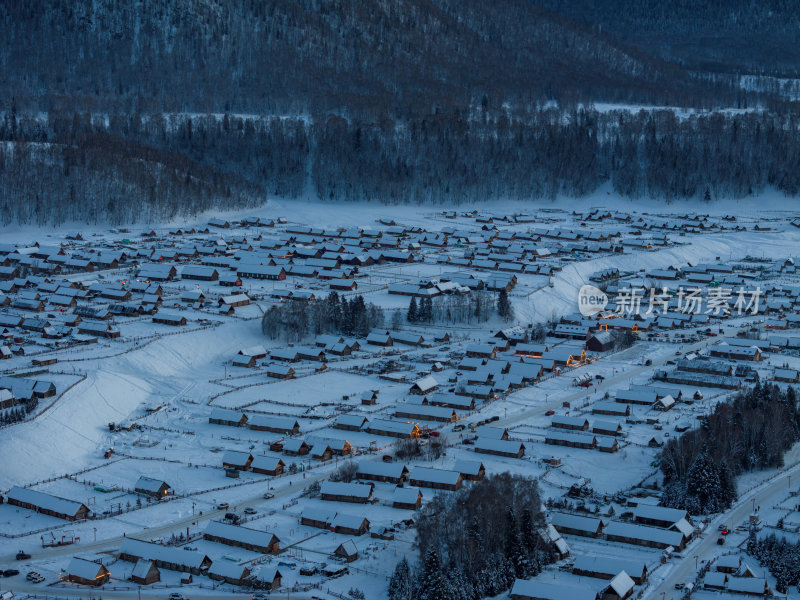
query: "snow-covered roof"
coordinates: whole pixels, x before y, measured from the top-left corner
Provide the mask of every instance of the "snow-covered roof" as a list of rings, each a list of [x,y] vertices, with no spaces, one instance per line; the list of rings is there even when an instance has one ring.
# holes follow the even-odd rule
[[[652,527],[627,523],[612,521],[605,527],[604,532],[607,536],[615,536],[653,542],[669,546],[678,547],[682,545],[685,536],[679,532]]]
[[[406,487],[400,488],[398,487],[394,489],[392,501],[405,504],[415,504],[421,492],[420,488],[412,487]]]
[[[556,529],[565,528],[580,531],[595,533],[599,531],[602,525],[601,519],[587,517],[565,513],[555,512],[550,515],[551,522]]]
[[[79,577],[88,580],[93,580],[106,573],[107,569],[102,564],[77,557],[73,557],[70,562],[67,568],[68,575]]]
[[[498,452],[506,454],[517,454],[521,448],[524,450],[524,444],[519,441],[512,441],[497,439],[483,438],[479,437],[475,442],[474,447],[477,450],[481,450],[491,452]]]
[[[412,480],[451,485],[456,485],[461,476],[460,472],[433,468],[428,467],[414,466],[409,475],[409,479]]]
[[[633,510],[633,515],[635,519],[646,519],[674,523],[687,518],[688,514],[687,511],[683,510],[655,505],[639,503]]]
[[[623,570],[614,577],[609,583],[608,588],[612,589],[618,598],[626,598],[634,586],[634,582],[630,576]]]
[[[237,579],[242,579],[249,575],[249,569],[244,565],[238,564],[224,560],[217,560],[219,561],[214,561],[208,571],[209,575],[214,575],[225,578],[239,580]]]
[[[363,484],[327,481],[323,481],[321,485],[320,491],[322,495],[345,496],[360,498],[369,498],[372,492],[372,486]]]
[[[602,574],[612,576],[622,571],[637,577],[641,576],[647,564],[642,560],[590,555],[582,555],[577,557],[573,565],[573,570]]]
[[[597,596],[597,592],[593,590],[582,587],[576,587],[558,583],[551,583],[535,580],[530,580],[516,579],[514,584],[510,593],[511,597],[535,598],[538,600],[596,600]]]
[[[267,547],[278,541],[275,535],[268,532],[229,524],[218,521],[210,521],[204,531],[204,535],[208,535],[238,542],[254,546]]]
[[[171,487],[161,480],[156,479],[144,476],[140,476],[136,483],[134,487],[137,490],[143,490],[151,492],[158,492],[163,484],[168,488]]]
[[[22,503],[30,504],[59,514],[72,515],[76,514],[84,505],[79,502],[63,498],[28,488],[23,488],[14,486],[7,495],[7,499],[13,499]]]
[[[141,559],[136,562],[131,574],[131,577],[135,577],[144,579],[148,574],[153,565],[152,561],[144,559]]]
[[[364,515],[358,515],[342,513],[338,513],[331,521],[331,527],[344,527],[350,529],[360,529],[365,518]]]
[[[191,569],[199,569],[208,557],[204,554],[200,552],[187,550],[182,548],[150,543],[132,538],[126,537],[123,541],[120,551],[121,554],[125,554],[139,558],[163,562],[168,564],[181,565]]]

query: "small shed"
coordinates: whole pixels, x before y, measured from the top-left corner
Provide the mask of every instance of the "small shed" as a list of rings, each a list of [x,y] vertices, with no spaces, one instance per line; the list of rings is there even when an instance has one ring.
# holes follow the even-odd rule
[[[334,549],[333,556],[344,559],[347,563],[355,561],[358,557],[358,551],[353,540],[347,540]]]

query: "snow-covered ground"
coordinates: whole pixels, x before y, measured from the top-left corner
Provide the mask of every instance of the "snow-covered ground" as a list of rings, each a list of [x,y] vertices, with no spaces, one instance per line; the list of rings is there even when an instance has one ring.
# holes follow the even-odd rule
[[[187,317],[186,327],[153,324],[151,316],[114,318],[120,338],[53,350],[40,335],[9,343],[27,348],[0,365],[12,375],[32,373],[31,359],[46,356],[59,360],[31,377],[55,382],[58,395],[43,399],[30,419],[0,429],[0,491],[19,485],[85,503],[98,519],[74,523],[0,503],[0,555],[13,565],[12,555],[20,548],[35,555],[25,570],[38,570],[52,583],[73,555],[107,558],[118,551],[124,536],[165,541],[188,532],[190,545],[216,560],[280,565],[285,587],[320,585],[309,594],[344,593],[356,586],[370,598],[384,598],[387,578],[401,556],[415,557],[413,511],[392,508],[393,483],[376,483],[373,502],[366,505],[324,501],[309,489],[348,461],[377,460],[393,451],[394,438],[333,427],[342,413],[386,420],[409,399],[410,382],[431,371],[435,361],[446,363],[434,375],[445,393],[470,376],[458,367],[469,343],[489,340],[507,324],[496,316],[481,324],[400,325],[427,338],[424,348],[398,345],[385,349],[365,344],[350,357],[330,357],[323,371],[313,360],[295,363],[296,379],[282,380],[269,377],[261,359],[254,370],[231,365],[239,350],[260,345],[269,351],[289,344],[263,336],[260,315],[277,301],[269,296],[276,287],[327,293],[327,284],[295,276],[281,282],[245,280],[242,288],[254,301],[222,316],[213,301],[200,310],[178,301],[185,291],[198,289],[214,300],[232,291],[213,282],[179,280],[165,283],[161,313]],[[659,414],[648,406],[632,406],[630,419],[591,414],[593,404],[633,385],[650,383],[655,370],[689,351],[703,351],[718,340],[710,336],[688,343],[642,338],[632,349],[595,355],[596,360],[478,404],[473,411],[459,411],[459,424],[421,421],[448,443],[443,457],[424,456],[407,462],[449,470],[458,459],[480,460],[489,474],[510,471],[539,479],[543,498],[561,501],[570,487],[590,487],[593,493],[580,500],[592,508],[621,510],[614,496],[657,483],[657,449],[649,440],[677,435],[676,426],[694,422],[730,393],[724,389],[704,388],[702,400]],[[705,263],[735,263],[749,256],[778,261],[800,254],[800,230],[789,223],[796,216],[778,194],[724,205],[671,204],[647,201],[637,205],[636,219],[680,219],[688,213],[707,212],[713,222],[732,212],[744,230],[679,233],[647,230],[642,236],[667,236],[667,244],[640,250],[626,246],[623,252],[563,253],[538,262],[554,267],[552,275],[520,273],[511,296],[516,324],[524,327],[576,313],[578,290],[596,272],[616,267],[631,281],[644,279],[649,270]],[[459,212],[457,219],[446,218],[438,208],[270,200],[256,215],[320,228],[357,227],[383,231],[379,218],[437,233],[447,226],[481,235],[484,226],[464,211],[496,214],[526,212],[538,219],[533,223],[494,223],[498,231],[524,234],[535,228],[594,231],[624,230],[622,239],[634,235],[628,224],[580,222],[569,210],[629,210],[633,205],[604,191],[570,202],[568,211],[548,211],[566,204],[505,202],[444,208]],[[421,261],[405,264],[387,263],[359,269],[359,289],[367,301],[404,315],[409,298],[388,293],[387,285],[439,278],[445,271],[487,273],[440,263],[439,258],[463,256],[465,246],[420,247]],[[367,517],[373,530],[383,526],[396,529],[394,541],[357,536],[358,558],[343,578],[300,575],[300,568],[339,564],[330,555],[348,536],[299,524],[300,515],[311,508]],[[554,413],[623,422],[618,453],[544,444]],[[231,511],[241,515],[252,507],[246,526],[276,533],[287,553],[265,559],[256,553],[196,538],[209,523]],[[75,227],[57,231],[24,229],[0,231],[0,243],[54,245],[66,242],[67,234],[80,228],[86,241],[69,248],[138,248],[154,243],[140,238],[139,233]],[[301,432],[295,436],[208,423],[215,406],[253,414],[277,414],[298,420]],[[475,453],[468,425],[491,420],[527,446],[522,459]],[[635,546],[569,537],[573,553],[638,558],[657,570],[656,582],[666,579],[673,563],[659,568],[661,552]],[[275,478],[244,471],[231,480],[222,467],[222,454],[229,449],[282,459],[290,472]],[[289,456],[271,446],[291,438],[350,442],[354,456],[321,461],[308,456]],[[176,497],[160,502],[149,501],[132,489],[141,474],[170,483]],[[287,226],[216,231],[192,237],[200,245],[236,235],[278,237]],[[124,268],[66,276],[70,282],[130,280],[131,272]],[[765,378],[779,365],[800,368],[800,355],[771,355],[757,367]],[[543,576],[600,590],[606,584],[552,568]],[[110,564],[115,586],[134,590],[127,578],[133,565],[117,560]],[[42,536],[68,533],[81,541],[56,549],[41,549]],[[205,585],[225,594],[234,588],[199,575],[187,593],[203,595]],[[794,274],[773,274],[758,283],[799,286]],[[360,405],[361,394],[375,390],[379,396],[376,406]],[[763,473],[742,477],[740,491],[758,484]],[[745,320],[733,318],[722,325],[732,337]],[[171,240],[163,231],[157,245],[186,244],[187,238]],[[161,570],[165,584],[179,586],[175,572]],[[798,514],[780,496],[774,510]],[[700,335],[706,325],[681,330],[686,337]],[[546,344],[561,349],[570,343],[550,336]],[[592,380],[588,388],[571,385],[585,374]],[[691,398],[697,387],[679,385],[684,398]],[[497,358],[518,362],[512,347]],[[542,238],[536,246],[559,245],[563,242]],[[233,221],[245,213],[213,214]],[[423,488],[423,504],[437,492]],[[541,459],[560,459],[560,466],[551,467]],[[432,341],[447,332],[449,342]]]

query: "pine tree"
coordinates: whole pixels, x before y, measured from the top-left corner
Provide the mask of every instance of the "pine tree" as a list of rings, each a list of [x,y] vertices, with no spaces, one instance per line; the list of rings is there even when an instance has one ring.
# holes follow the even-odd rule
[[[709,203],[711,202],[711,195],[710,190],[707,186],[705,189],[704,195],[704,199],[703,197],[704,202]]]
[[[396,566],[389,583],[388,593],[390,600],[412,600],[413,589],[411,571],[405,556]]]
[[[497,302],[497,308],[499,316],[506,322],[513,320],[514,316],[513,306],[511,304],[505,289],[501,289]]]
[[[407,320],[409,323],[413,323],[417,322],[418,318],[418,311],[416,299],[412,296],[411,301],[410,299],[407,315]]]
[[[441,561],[438,552],[433,549],[429,549],[425,557],[420,581],[419,600],[443,600],[449,598],[449,587],[443,571]]]

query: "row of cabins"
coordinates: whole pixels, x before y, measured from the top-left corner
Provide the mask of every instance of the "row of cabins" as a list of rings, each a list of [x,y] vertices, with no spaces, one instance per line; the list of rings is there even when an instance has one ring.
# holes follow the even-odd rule
[[[686,511],[650,505],[639,505],[633,509],[633,522],[612,521],[605,523],[601,519],[565,513],[552,513],[550,522],[560,533],[587,537],[602,538],[607,540],[663,549],[671,547],[680,550],[693,535],[694,529],[690,522]]]
[[[131,538],[125,538],[119,552],[119,559],[135,563],[134,571],[139,583],[153,582],[154,573],[148,562],[157,568],[171,570],[194,575],[205,575],[212,579],[236,585],[243,585],[251,579],[250,569],[244,565],[222,561],[213,561],[206,555],[201,552],[178,547],[160,545]],[[238,527],[239,531],[233,531],[212,522],[204,533],[204,539],[248,549],[263,548],[273,553],[277,550],[278,541],[273,534]],[[274,569],[262,569],[258,577],[273,589],[281,586],[281,573]]]

